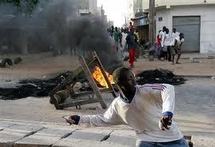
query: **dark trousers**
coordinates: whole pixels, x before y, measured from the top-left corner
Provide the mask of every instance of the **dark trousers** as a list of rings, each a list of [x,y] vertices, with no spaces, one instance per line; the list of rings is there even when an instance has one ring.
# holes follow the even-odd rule
[[[167,60],[167,51],[161,51],[160,57],[158,58],[165,58],[163,59]]]
[[[188,147],[188,145],[185,139],[184,138],[182,139],[170,142],[146,142],[142,141],[136,144],[138,145],[135,146],[140,147]]]
[[[167,57],[168,61],[171,61],[171,46],[167,46]]]

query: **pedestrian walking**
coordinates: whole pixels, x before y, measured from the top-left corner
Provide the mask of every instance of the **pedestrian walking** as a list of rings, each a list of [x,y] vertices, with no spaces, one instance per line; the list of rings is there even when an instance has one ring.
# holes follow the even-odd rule
[[[184,34],[182,33],[180,33],[178,38],[176,38],[174,48],[177,55],[176,64],[180,64],[179,60],[181,56],[181,48],[184,41]],[[174,61],[174,55],[173,57],[173,63]]]
[[[166,26],[163,26],[162,30],[159,34],[159,38],[161,39],[161,52],[160,59],[161,57],[165,59],[163,60],[167,59],[167,47],[165,46],[164,45],[165,38],[166,34],[166,30],[167,30]]]
[[[119,37],[119,32],[117,27],[115,27],[113,34],[114,41],[115,43],[115,47],[117,51],[118,52],[120,44],[120,37],[119,39],[120,35]]]
[[[137,45],[135,39],[136,41],[135,33],[134,35],[134,31],[135,30],[131,29],[126,38],[126,42],[128,47],[129,55],[129,60],[130,68],[133,68],[134,66],[135,56],[136,52],[135,52]]]
[[[158,58],[159,60],[161,56],[161,39],[162,39],[160,35],[161,31],[162,30],[159,30],[158,35],[156,37],[156,54]]]
[[[166,60],[171,61],[172,61],[172,54],[174,54],[173,51],[174,51],[172,46],[174,45],[174,38],[173,40],[171,33],[170,35],[169,30],[167,27],[166,32],[164,39],[164,48],[165,46],[167,50],[166,53]]]

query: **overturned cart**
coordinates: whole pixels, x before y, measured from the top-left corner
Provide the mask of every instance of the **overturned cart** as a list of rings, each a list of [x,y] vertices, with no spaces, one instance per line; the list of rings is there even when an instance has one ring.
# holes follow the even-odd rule
[[[74,71],[72,75],[70,75],[66,78],[62,77],[63,81],[52,90],[49,95],[50,97],[50,103],[54,105],[56,109],[63,109],[67,107],[74,107],[74,105],[77,109],[81,109],[81,105],[100,102],[102,108],[104,109],[107,107],[105,103],[101,93],[103,92],[107,92],[112,93],[112,96],[115,97],[116,93],[113,87],[112,76],[106,72],[96,52],[92,52],[92,58],[89,60],[85,59],[83,56],[79,56],[79,61],[81,66]]]

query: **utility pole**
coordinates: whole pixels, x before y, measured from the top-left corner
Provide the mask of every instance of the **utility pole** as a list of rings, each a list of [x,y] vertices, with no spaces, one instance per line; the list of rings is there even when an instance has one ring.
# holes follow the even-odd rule
[[[156,14],[155,5],[155,0],[149,0],[149,41],[151,44],[154,43],[155,39],[156,30],[155,32],[156,28],[156,22],[155,18]]]

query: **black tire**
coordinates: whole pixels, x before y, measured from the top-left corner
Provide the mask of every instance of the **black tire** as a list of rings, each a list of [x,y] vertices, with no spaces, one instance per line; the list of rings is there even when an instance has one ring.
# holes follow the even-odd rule
[[[14,64],[18,64],[18,63],[22,62],[22,58],[20,57],[18,57],[14,59]]]
[[[8,58],[6,58],[1,60],[0,61],[0,67],[5,68],[7,64],[8,65],[10,66],[13,65],[12,60]]]
[[[14,65],[13,64],[12,60],[9,58],[5,58],[5,62],[10,66]]]
[[[5,68],[6,67],[6,63],[5,59],[1,59],[0,62],[0,66],[1,68]]]

